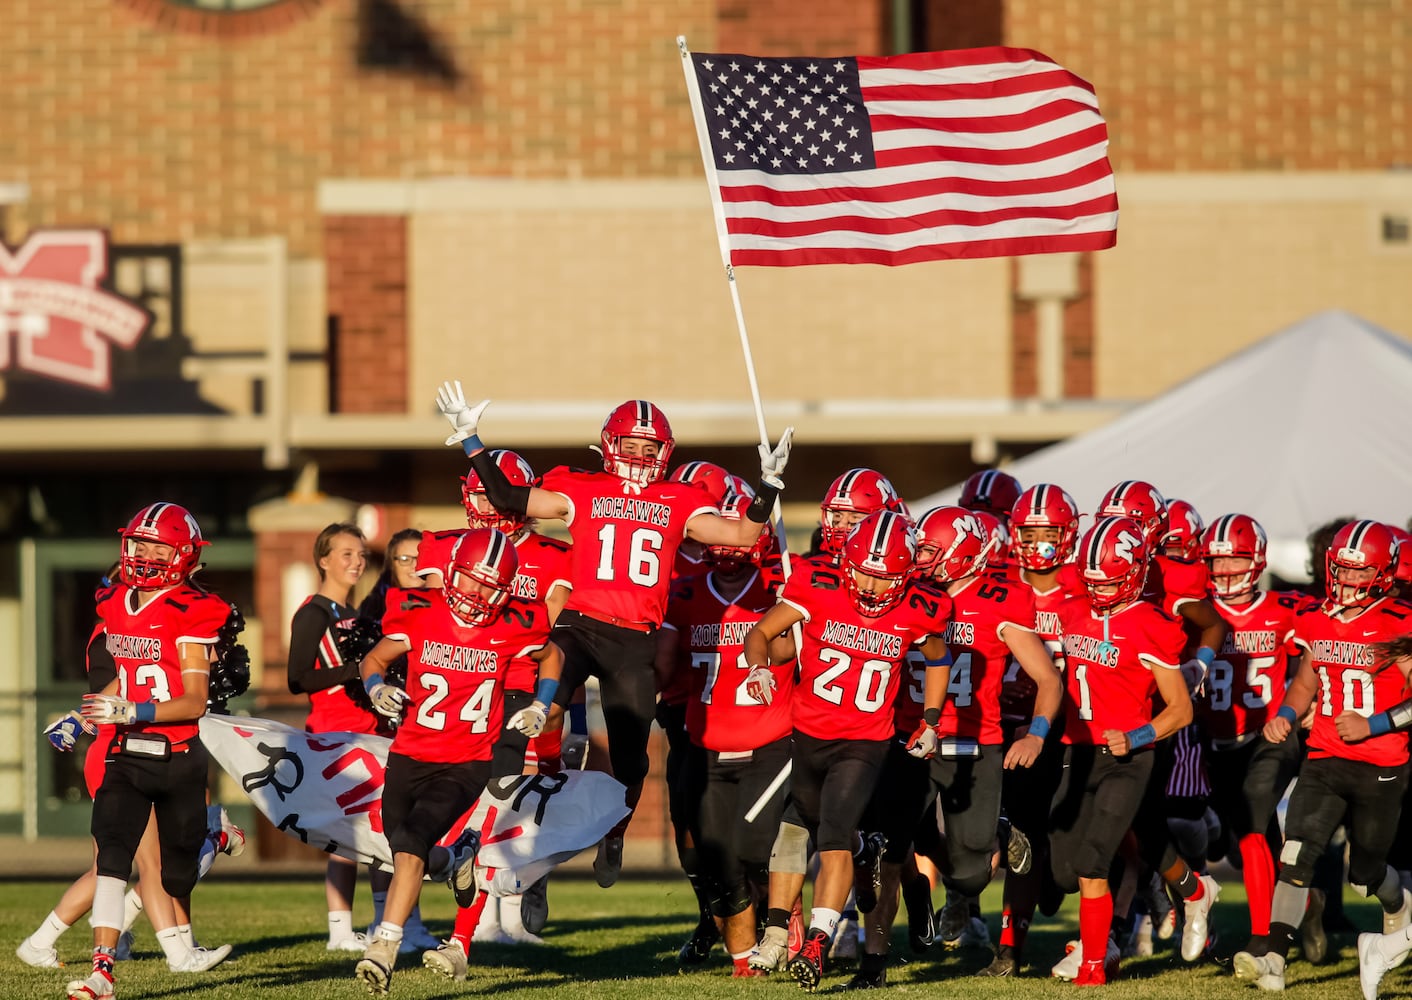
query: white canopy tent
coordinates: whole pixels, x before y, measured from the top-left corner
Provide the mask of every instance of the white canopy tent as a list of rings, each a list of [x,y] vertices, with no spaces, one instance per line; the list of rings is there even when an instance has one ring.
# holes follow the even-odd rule
[[[1315,526],[1340,516],[1370,517],[1404,526],[1412,512],[1412,433],[1403,421],[1412,398],[1412,343],[1345,311],[1326,311],[1272,335],[1098,429],[1038,451],[1004,467],[1025,486],[1048,481],[1069,490],[1082,510],[1093,510],[1105,489],[1127,478],[1151,481],[1167,498],[1180,497],[1192,503],[1207,521],[1229,512],[1247,512],[1264,524],[1270,539],[1270,568],[1285,579],[1306,579],[1307,535]],[[918,515],[933,505],[956,502],[959,484],[910,505]]]

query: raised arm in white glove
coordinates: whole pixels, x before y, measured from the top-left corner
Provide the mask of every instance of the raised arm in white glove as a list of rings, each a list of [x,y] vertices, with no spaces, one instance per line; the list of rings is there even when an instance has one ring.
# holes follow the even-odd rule
[[[444,382],[437,392],[437,402],[439,410],[453,427],[454,433],[445,440],[446,446],[453,446],[477,435],[478,421],[490,402],[488,398],[472,407],[467,403],[460,380]]]

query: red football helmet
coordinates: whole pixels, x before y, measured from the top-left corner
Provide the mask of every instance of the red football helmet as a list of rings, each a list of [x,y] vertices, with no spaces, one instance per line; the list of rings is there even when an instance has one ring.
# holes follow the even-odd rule
[[[917,544],[915,529],[907,518],[894,510],[880,510],[869,515],[856,524],[845,540],[842,552],[846,588],[858,611],[868,617],[878,617],[899,603],[906,589],[908,579],[915,567]],[[859,576],[885,581],[881,590],[864,589]]]
[[[1162,540],[1162,550],[1168,557],[1184,562],[1194,562],[1201,557],[1202,537],[1204,522],[1199,513],[1191,503],[1180,499],[1170,499],[1167,504],[1167,528]]]
[[[513,582],[518,570],[518,552],[509,537],[494,528],[475,528],[464,531],[452,548],[444,576],[443,593],[449,609],[458,620],[467,625],[478,626],[492,621],[509,599]]]
[[[1326,586],[1329,601],[1342,608],[1354,608],[1370,605],[1393,590],[1397,565],[1400,557],[1400,544],[1389,525],[1371,520],[1359,520],[1346,525],[1336,533],[1326,553]],[[1367,578],[1344,583],[1345,575],[1354,573]]]
[[[1012,553],[1012,539],[1007,521],[986,510],[972,509],[971,513],[976,517],[987,537],[992,543],[988,561],[995,566],[1007,563]]]
[[[605,420],[601,434],[601,450],[605,471],[639,485],[647,485],[661,479],[665,473],[674,444],[674,439],[668,419],[656,405],[644,400],[631,400],[616,407]],[[626,438],[640,438],[656,442],[659,450],[655,456],[625,455],[621,449],[621,441]]]
[[[1149,551],[1158,548],[1166,528],[1167,504],[1158,490],[1150,484],[1143,481],[1130,480],[1119,483],[1105,493],[1095,514],[1095,518],[1112,517],[1128,517],[1139,524]]]
[[[1254,590],[1267,565],[1267,537],[1263,528],[1254,518],[1244,514],[1235,513],[1222,516],[1205,529],[1201,539],[1201,554],[1208,566],[1211,592],[1220,599],[1240,598]],[[1250,567],[1243,573],[1218,575],[1214,568],[1214,559],[1223,557],[1250,559]]]
[[[1395,579],[1400,593],[1405,594],[1412,585],[1412,533],[1394,525],[1388,525],[1399,544],[1399,555],[1395,571]]]
[[[462,500],[466,513],[468,526],[472,528],[495,528],[514,538],[525,528],[529,519],[525,516],[503,514],[490,505],[479,473],[472,469],[462,480]],[[532,469],[521,456],[510,450],[498,449],[490,452],[491,457],[504,474],[512,486],[532,486],[535,477]]]
[[[121,533],[120,579],[134,589],[159,589],[180,584],[198,568],[199,550],[207,544],[195,519],[185,508],[171,503],[159,502],[150,505],[138,513]],[[137,555],[138,542],[161,543],[175,550],[167,561]]]
[[[1039,484],[1024,491],[1012,507],[1010,518],[1011,531],[1014,535],[1013,547],[1017,561],[1023,568],[1041,572],[1051,570],[1069,561],[1072,557],[1079,527],[1079,511],[1073,498],[1060,487],[1048,484]],[[1038,529],[1055,529],[1058,533],[1057,540],[1049,541],[1025,540],[1025,528]]]
[[[722,467],[713,463],[704,461],[692,461],[679,466],[668,476],[668,481],[693,484],[701,487],[709,493],[714,503],[719,506],[733,490],[732,480],[741,481]]]
[[[983,572],[990,554],[995,550],[996,542],[981,520],[984,514],[959,506],[940,506],[925,512],[917,523],[917,569],[941,583],[950,583]]]
[[[821,547],[824,552],[835,553],[840,551],[851,530],[864,516],[883,510],[902,512],[903,508],[900,498],[888,479],[880,473],[867,468],[854,468],[838,477],[829,488],[821,505]]]
[[[1100,611],[1127,605],[1141,596],[1145,582],[1149,551],[1141,527],[1137,521],[1124,517],[1104,517],[1084,534],[1079,543],[1077,562],[1092,605]],[[1099,593],[1100,588],[1114,588],[1111,592]]]
[[[1021,486],[1014,476],[999,470],[992,469],[975,472],[964,482],[957,505],[968,509],[988,512],[1003,520],[1008,519],[1011,511],[1021,492]]]
[[[705,550],[705,558],[715,569],[724,573],[734,572],[746,564],[761,565],[772,556],[776,547],[775,534],[770,525],[765,525],[753,546],[708,545]],[[727,494],[719,510],[720,516],[728,520],[742,520],[754,499],[754,493],[747,484],[741,483],[743,490]]]

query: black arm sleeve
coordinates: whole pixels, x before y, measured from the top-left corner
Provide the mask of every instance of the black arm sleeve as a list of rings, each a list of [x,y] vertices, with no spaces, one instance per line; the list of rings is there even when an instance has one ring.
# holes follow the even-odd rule
[[[504,514],[524,516],[527,512],[527,508],[532,487],[512,485],[494,460],[489,450],[483,450],[470,457],[471,465],[479,475],[486,492],[487,499],[496,510]]]
[[[87,667],[87,676],[90,694],[100,692],[117,677],[116,663],[106,646],[106,632],[99,628],[91,639],[86,651]]]
[[[756,495],[747,509],[746,516],[751,521],[762,524],[769,523],[780,490],[760,480],[756,488]]]
[[[327,645],[323,641],[333,623],[329,610],[316,601],[310,601],[297,611],[292,621],[287,673],[289,690],[293,693],[310,693],[335,687],[359,677],[357,664],[345,664],[331,637]]]

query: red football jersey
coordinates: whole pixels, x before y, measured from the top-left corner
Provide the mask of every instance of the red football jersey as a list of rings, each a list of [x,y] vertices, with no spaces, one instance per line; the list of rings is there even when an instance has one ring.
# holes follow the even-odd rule
[[[938,733],[943,737],[953,736],[988,746],[1002,744],[1000,696],[1002,680],[1012,657],[1002,632],[1009,629],[1035,631],[1036,614],[1032,588],[1013,577],[979,576],[969,581],[963,589],[950,595],[953,607],[945,638],[953,660]]]
[[[698,514],[719,512],[709,493],[697,485],[661,481],[639,488],[610,473],[575,470],[560,466],[547,472],[537,485],[564,497],[570,507],[565,519],[573,542],[571,574],[573,589],[565,608],[604,618],[658,626],[664,618],[674,561],[689,520]]]
[[[1139,600],[1108,617],[1094,610],[1085,595],[1064,602],[1058,609],[1066,667],[1066,725],[1063,738],[1066,743],[1105,745],[1104,730],[1129,731],[1149,723],[1153,717],[1152,698],[1157,689],[1153,669],[1179,669],[1185,635],[1179,622],[1152,604]]]
[[[675,675],[684,679],[688,695],[686,721],[688,734],[695,744],[717,752],[739,752],[755,750],[790,734],[792,728],[791,709],[794,662],[770,665],[777,684],[770,705],[763,705],[749,697],[744,689],[747,671],[739,666],[745,635],[776,602],[776,595],[758,572],[735,602],[728,602],[716,589],[712,574],[703,574],[678,583],[673,592],[664,627],[677,631],[679,662]]]
[[[1230,628],[1217,659],[1211,663],[1197,706],[1208,734],[1213,740],[1228,741],[1259,733],[1283,701],[1292,658],[1299,657],[1299,650],[1293,641],[1295,614],[1312,600],[1303,594],[1258,592],[1252,601],[1243,605],[1230,605],[1213,596],[1212,604]]]
[[[1186,562],[1172,559],[1159,553],[1150,558],[1142,599],[1162,609],[1169,615],[1177,617],[1181,605],[1188,602],[1205,600],[1208,595],[1209,571],[1204,561]]]
[[[512,596],[532,601],[543,602],[556,585],[571,589],[570,576],[571,546],[567,543],[531,531],[523,534],[515,543],[520,565],[512,584]],[[512,661],[503,684],[509,690],[528,691],[534,688],[538,671],[537,664],[531,658],[523,657]]]
[[[406,690],[411,700],[393,741],[392,750],[420,761],[435,763],[459,763],[489,759],[503,723],[502,683],[510,660],[529,655],[547,644],[550,627],[543,603],[511,598],[494,620],[484,626],[466,627],[451,614],[439,589],[422,591],[406,591],[407,599],[389,609],[384,619],[384,636],[405,642],[409,646]]]
[[[808,735],[822,740],[887,740],[894,732],[893,707],[904,672],[903,661],[910,647],[932,635],[944,635],[952,601],[942,593],[910,586],[902,601],[879,617],[862,616],[845,589],[841,572],[818,565],[805,565],[789,579],[780,598],[804,615],[799,681],[793,699],[793,727]]]
[[[96,609],[106,636],[105,645],[116,665],[118,677],[117,696],[133,702],[164,702],[185,694],[178,644],[193,643],[209,647],[215,644],[230,613],[229,604],[214,595],[183,585],[162,591],[141,607],[136,606],[139,592],[120,584],[99,591]],[[142,723],[117,727],[117,733],[147,732],[164,734],[175,747],[198,735],[199,724],[194,720],[175,723]]]
[[[1043,641],[1057,667],[1063,672],[1062,632],[1058,614],[1058,607],[1072,597],[1082,596],[1085,591],[1077,572],[1070,563],[1062,568],[1053,580],[1051,589],[1042,592],[1034,589],[1032,585],[1021,581],[1019,585],[1029,590],[1035,609],[1035,630]],[[1020,669],[1018,662],[1011,656],[1003,679],[1000,695],[1002,718],[1018,722],[1027,722],[1034,717],[1034,703],[1037,689],[1032,679]]]
[[[1403,635],[1412,627],[1412,606],[1390,598],[1382,598],[1349,621],[1341,621],[1323,612],[1321,604],[1310,603],[1295,616],[1294,642],[1308,652],[1319,683],[1314,721],[1309,739],[1310,757],[1331,756],[1371,763],[1383,767],[1399,766],[1408,760],[1408,734],[1404,732],[1387,733],[1352,744],[1345,743],[1337,733],[1335,720],[1345,709],[1366,717],[1390,708],[1406,698],[1407,680],[1394,665],[1378,666],[1371,645]]]

